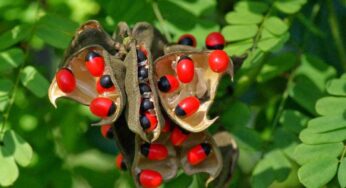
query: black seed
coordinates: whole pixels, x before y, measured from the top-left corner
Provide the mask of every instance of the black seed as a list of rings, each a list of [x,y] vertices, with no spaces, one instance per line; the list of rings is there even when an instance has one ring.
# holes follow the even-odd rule
[[[169,91],[171,87],[169,82],[167,78],[165,77],[167,76],[163,76],[159,79],[158,84],[158,86],[159,90],[163,92],[167,92]]]
[[[140,150],[143,156],[144,155],[146,158],[148,156],[149,152],[150,144],[149,143],[145,143],[140,146]]]
[[[141,96],[142,95],[147,92],[151,92],[151,91],[150,87],[146,84],[144,83],[140,83],[139,86]]]
[[[148,118],[146,116],[142,115],[140,118],[140,122],[141,126],[144,130],[148,129],[150,126],[150,122]]]
[[[146,60],[147,58],[145,54],[140,50],[137,50],[137,61],[138,63]]]
[[[140,111],[142,112],[146,111],[150,109],[153,109],[154,107],[153,102],[146,98],[147,99],[143,99],[140,106]]]
[[[121,161],[121,166],[120,166],[122,170],[125,170],[123,171],[127,170],[127,168],[126,164],[124,160]]]
[[[104,88],[111,88],[113,86],[113,82],[112,81],[110,75],[103,75],[100,79],[100,85]]]
[[[207,49],[214,50],[221,50],[225,47],[224,46],[223,44],[218,44],[220,45],[215,45],[211,46],[207,45]]]
[[[109,139],[113,139],[114,135],[113,132],[113,128],[111,127],[107,130],[106,137]]]
[[[113,114],[116,110],[116,106],[113,102],[112,105],[110,107],[107,115],[109,116],[113,115]]]
[[[89,51],[85,58],[85,61],[89,61],[96,57],[101,57],[101,55],[94,51],[90,51],[90,53]]]
[[[205,143],[201,143],[201,147],[202,147],[206,155],[210,155],[209,154],[211,151],[211,146],[209,144]]]
[[[189,56],[185,55],[182,56],[181,55],[178,61],[179,62],[182,60],[187,59],[192,61],[192,60]]]
[[[186,114],[186,112],[178,105],[175,109],[175,114],[178,116],[185,116]]]
[[[148,78],[148,68],[147,68],[143,66],[142,66],[138,68],[138,76],[140,79],[144,79]]]
[[[185,37],[181,39],[178,41],[178,44],[190,46],[193,46],[193,39],[189,37]]]

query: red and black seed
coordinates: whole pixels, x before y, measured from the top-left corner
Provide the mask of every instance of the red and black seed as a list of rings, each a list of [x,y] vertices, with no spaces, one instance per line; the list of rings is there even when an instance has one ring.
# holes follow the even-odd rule
[[[143,99],[142,99],[140,107],[140,111],[142,112],[147,111],[154,108],[154,104],[153,103],[150,99],[146,98],[145,98]]]
[[[139,68],[138,66],[138,78],[141,80],[147,79],[148,77],[148,73],[149,75],[148,70],[148,68],[144,66],[140,66]]]

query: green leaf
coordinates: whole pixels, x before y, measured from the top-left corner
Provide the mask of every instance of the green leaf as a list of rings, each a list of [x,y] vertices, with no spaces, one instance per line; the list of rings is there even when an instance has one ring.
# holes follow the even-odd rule
[[[285,42],[289,39],[290,35],[288,32],[280,36],[276,36],[271,34],[265,28],[262,33],[262,36],[259,42],[258,41],[258,46],[261,50],[265,52],[274,51],[277,49],[280,49]]]
[[[26,66],[22,72],[21,71],[20,77],[22,84],[34,94],[38,97],[43,97],[47,94],[48,86],[49,88],[49,83],[34,67],[30,66]]]
[[[19,174],[18,168],[12,156],[6,156],[1,153],[1,150],[0,153],[0,185],[3,186],[9,186],[13,184],[16,180],[18,178]],[[0,146],[0,150],[2,146]]]
[[[316,133],[307,128],[308,129],[304,129],[300,134],[299,137],[304,143],[309,144],[319,144],[330,143],[341,142],[345,140],[346,140],[346,128],[334,131],[331,131],[323,133]]]
[[[27,38],[30,32],[31,28],[31,26],[27,25],[19,25],[8,31],[0,35],[0,50],[2,50],[12,46],[13,45]]]
[[[227,14],[226,13],[225,20],[230,24],[245,25],[252,24],[257,24],[261,22],[263,18],[263,16],[259,14],[248,12],[231,12]]]
[[[181,174],[177,176],[177,177],[170,181],[165,183],[164,188],[169,188],[184,187],[188,187],[191,183],[193,180],[193,178],[192,177],[187,175],[183,173],[181,173]]]
[[[240,56],[242,55],[249,49],[253,46],[253,39],[248,39],[243,41],[232,43],[228,45],[224,48],[224,52],[225,50],[230,56],[234,55],[236,56]]]
[[[323,115],[330,115],[341,114],[341,115],[345,113],[346,99],[346,98],[342,97],[325,97],[317,101],[316,106],[316,110],[318,114]]]
[[[276,17],[273,16],[266,19],[263,24],[264,28],[266,29],[273,34],[277,35],[281,35],[285,33],[288,29],[288,28],[287,24],[283,22],[280,18]]]
[[[70,20],[51,14],[47,14],[39,20],[38,25],[36,31],[36,35],[47,43],[57,48],[61,48],[62,49],[66,48],[74,35],[76,28],[78,28],[78,24],[75,23]]]
[[[256,34],[258,30],[258,27],[255,25],[237,25],[235,26],[227,26],[223,28],[221,32],[224,36],[226,40],[227,41],[231,41],[231,42],[248,39],[254,37]]]
[[[336,174],[338,164],[338,160],[335,158],[324,158],[322,159],[314,160],[307,163],[301,167],[298,171],[298,175],[299,179],[304,186],[309,187],[315,187],[317,188],[322,187],[328,183]]]
[[[291,165],[290,163],[283,153],[279,150],[274,150],[269,153],[265,155],[264,159],[259,162],[256,166],[253,172],[251,180],[252,187],[257,188],[265,188],[270,187],[270,186],[275,180],[281,182],[285,180],[288,176],[290,171],[291,171]]]
[[[262,145],[262,141],[259,134],[254,130],[246,127],[240,127],[231,132],[235,133],[234,134],[234,137],[236,141],[239,146],[240,147],[247,150],[254,150],[252,151],[260,150]]]
[[[265,2],[253,1],[241,1],[237,3],[235,7],[235,11],[240,12],[248,11],[249,12],[259,13],[263,13],[267,11],[269,7]]]
[[[250,112],[249,106],[244,103],[239,101],[234,101],[230,107],[221,115],[220,120],[220,121],[226,128],[237,127],[245,127],[246,125],[249,121],[251,114],[251,110]]]
[[[340,165],[339,164],[338,175],[338,180],[341,188],[342,187],[346,187],[346,157],[342,159]]]
[[[0,79],[0,96],[3,96],[8,95],[8,94],[12,88],[13,86],[13,82],[10,80],[6,79],[2,79],[1,81]]]
[[[332,95],[341,96],[346,96],[346,79],[335,79],[331,80],[327,83],[326,88],[327,88],[327,92]]]
[[[17,163],[22,166],[24,167],[29,165],[31,161],[33,154],[32,148],[31,147],[28,143],[12,130],[9,130],[5,132],[3,140],[6,147],[5,147],[3,151],[6,155],[13,156]]]
[[[9,103],[10,98],[9,97],[8,95],[3,95],[5,96],[0,96],[0,110],[1,112],[5,111],[6,108]]]
[[[274,5],[275,7],[282,12],[288,14],[292,14],[298,12],[302,6],[303,5],[306,3],[306,0],[279,0],[274,3]]]
[[[298,163],[302,165],[307,163],[313,160],[317,160],[323,158],[331,157],[335,157],[335,158],[340,155],[343,150],[344,146],[342,142],[327,144],[314,145],[300,144],[300,145],[296,147],[294,154],[295,158]]]
[[[22,50],[17,48],[13,48],[11,49],[0,53],[0,72],[8,71],[14,68],[16,68],[24,62],[24,54]]]
[[[264,82],[274,78],[279,75],[287,71],[293,67],[298,63],[296,56],[294,53],[285,53],[283,54],[279,54],[279,55],[272,58],[267,62],[265,64],[261,70],[262,71],[258,74],[257,79],[258,82]]]
[[[305,127],[307,123],[309,118],[300,112],[295,110],[285,110],[282,114],[280,118],[280,122],[286,130],[289,130],[293,132],[298,133]]]
[[[324,116],[315,118],[309,121],[308,126],[309,131],[315,132],[316,133],[320,133],[329,132],[335,130],[345,129],[346,127],[346,120],[344,116],[339,114],[331,114],[333,115]]]

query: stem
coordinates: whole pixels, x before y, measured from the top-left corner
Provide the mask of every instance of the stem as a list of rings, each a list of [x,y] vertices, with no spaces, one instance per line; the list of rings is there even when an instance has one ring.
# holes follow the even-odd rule
[[[340,29],[335,11],[334,5],[332,0],[327,0],[327,7],[329,15],[328,14],[328,19],[331,31],[332,36],[334,40],[337,51],[341,62],[342,68],[343,66],[344,72],[346,69],[346,52],[342,37],[341,37],[340,33]]]
[[[346,154],[346,146],[345,144],[343,152],[340,158],[340,163],[342,161]]]
[[[157,0],[152,0],[151,2],[154,13],[160,24],[163,32],[165,36],[166,40],[168,40],[169,43],[170,41],[171,43],[172,39],[169,33],[162,15],[158,6]]]

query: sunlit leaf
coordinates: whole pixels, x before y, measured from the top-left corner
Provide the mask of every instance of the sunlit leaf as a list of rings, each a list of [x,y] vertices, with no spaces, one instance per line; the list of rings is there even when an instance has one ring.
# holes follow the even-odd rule
[[[308,129],[304,129],[300,134],[299,137],[304,143],[309,144],[317,144],[332,143],[341,142],[345,140],[346,140],[346,128],[338,130],[331,131],[322,133],[316,133],[307,128]]]
[[[269,34],[269,32],[264,29],[262,35],[262,36],[259,42],[258,43],[258,47],[265,52],[271,51],[275,51],[276,49],[281,48],[281,47],[289,38],[289,33],[286,33],[280,36],[276,36],[271,34]]]
[[[346,79],[335,79],[331,80],[327,83],[326,88],[327,88],[327,92],[332,95],[341,96],[346,96]]]
[[[47,94],[48,86],[49,88],[49,83],[46,78],[43,77],[34,67],[30,66],[26,66],[21,73],[21,80],[22,84],[34,94],[38,97],[43,97]]]
[[[341,188],[342,187],[346,187],[346,157],[344,157],[341,161],[338,171],[338,180]]]
[[[337,171],[338,161],[336,158],[331,157],[329,158],[325,158],[311,161],[307,163],[300,168],[298,172],[298,176],[301,182],[304,186],[309,187],[321,187],[329,182],[335,175]]]
[[[284,13],[291,14],[298,12],[302,6],[302,5],[306,3],[306,0],[277,0],[279,1],[275,1],[274,5],[276,8]]]
[[[341,115],[345,113],[346,99],[345,97],[325,97],[317,101],[316,106],[316,111],[321,115],[332,115],[339,114]]]
[[[234,55],[238,56],[242,55],[249,49],[253,46],[253,40],[251,39],[247,40],[246,40],[238,42],[232,43],[226,46],[224,49],[229,55]]]
[[[253,24],[257,24],[261,22],[263,18],[262,15],[249,12],[231,12],[227,14],[226,13],[225,20],[230,24],[237,24],[242,25]]]
[[[263,13],[267,11],[269,7],[265,2],[255,1],[241,1],[236,4],[235,9],[237,12],[241,12],[245,11],[257,13]]]
[[[295,158],[298,163],[302,165],[309,162],[313,160],[317,160],[323,158],[331,157],[335,157],[336,158],[343,150],[344,146],[342,142],[327,144],[314,145],[300,144],[296,149],[294,153]]]
[[[227,26],[222,29],[222,31],[221,31],[224,36],[226,40],[226,41],[230,41],[230,42],[242,40],[251,38],[255,36],[258,30],[258,27],[255,25],[233,25],[231,26]]]
[[[6,156],[1,153],[1,150],[0,152],[0,185],[3,186],[9,186],[13,184],[14,182],[18,178],[19,174],[18,168],[13,157],[11,156]],[[5,146],[0,146],[0,150],[3,147]]]
[[[281,35],[285,33],[288,29],[288,27],[280,18],[272,16],[266,19],[263,24],[264,28],[265,28],[270,32],[273,34],[277,35]]]
[[[308,126],[309,131],[311,131],[317,133],[322,133],[331,131],[335,130],[346,129],[346,120],[344,116],[336,113],[335,114],[331,114],[327,116],[323,116],[315,118],[309,121]]]

